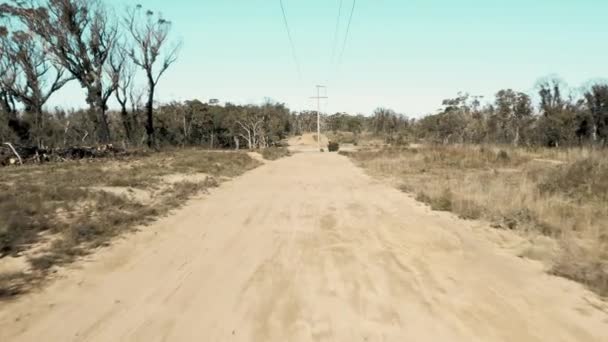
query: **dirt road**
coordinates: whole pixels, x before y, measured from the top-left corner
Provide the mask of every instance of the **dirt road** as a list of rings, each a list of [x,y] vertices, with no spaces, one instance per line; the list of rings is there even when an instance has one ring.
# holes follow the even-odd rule
[[[520,258],[497,244],[508,244],[509,236],[479,226],[476,222],[458,220],[449,214],[432,212],[402,193],[367,176],[342,156],[326,153],[301,153],[260,167],[216,189],[211,195],[192,201],[187,207],[141,232],[128,237],[71,270],[41,292],[21,297],[17,302],[0,304],[0,341],[412,341],[608,341],[608,315],[600,301],[578,284],[545,274],[538,263]]]

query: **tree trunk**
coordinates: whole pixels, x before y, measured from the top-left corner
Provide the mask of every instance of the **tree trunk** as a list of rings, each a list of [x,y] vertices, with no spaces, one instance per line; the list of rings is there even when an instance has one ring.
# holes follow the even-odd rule
[[[183,122],[184,140],[184,146],[187,143],[189,143],[189,139],[188,134],[189,136],[188,130],[188,126],[186,121],[186,117],[184,114],[183,118]]]
[[[125,135],[127,142],[131,143],[133,138],[132,133],[132,125],[130,117],[126,107],[126,104],[122,104],[124,105],[121,105],[121,117],[123,125],[125,131]]]
[[[520,135],[520,130],[519,126],[516,126],[515,131],[514,139],[513,142],[513,146],[517,147],[519,145]]]
[[[591,131],[591,139],[594,144],[597,140],[597,136],[598,136],[597,132],[598,130],[598,126],[594,120]]]
[[[33,113],[35,122],[35,136],[36,146],[39,148],[43,148],[42,136],[43,134],[43,117],[42,108],[37,106],[38,107],[33,109]]]
[[[0,92],[0,111],[1,111],[7,114],[9,119],[12,119],[11,116],[14,112],[9,99],[9,95],[5,92]]]
[[[97,134],[98,142],[104,144],[110,143],[111,139],[110,132],[105,110],[105,104],[103,99],[102,90],[102,84],[97,84],[93,86],[87,88],[87,101],[89,105],[91,117],[93,121]]]
[[[238,150],[239,150],[239,142],[240,142],[238,138],[239,137],[234,136],[233,138],[235,143],[235,149]]]
[[[64,128],[63,146],[65,148],[67,146],[68,134],[69,129],[70,125],[70,121],[68,120]]]
[[[155,147],[155,135],[153,119],[153,111],[154,91],[155,85],[150,79],[149,84],[148,95],[148,99],[146,105],[146,124],[147,144],[149,148]]]

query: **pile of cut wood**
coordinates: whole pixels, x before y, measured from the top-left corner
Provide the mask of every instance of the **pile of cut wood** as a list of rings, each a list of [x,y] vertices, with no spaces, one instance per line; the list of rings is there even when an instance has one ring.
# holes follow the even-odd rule
[[[55,148],[49,149],[36,147],[13,145],[9,143],[0,144],[0,166],[28,164],[51,162],[57,162],[69,160],[103,158],[114,157],[124,155],[127,153],[124,149],[117,148],[110,144],[93,147],[77,146],[62,148]]]

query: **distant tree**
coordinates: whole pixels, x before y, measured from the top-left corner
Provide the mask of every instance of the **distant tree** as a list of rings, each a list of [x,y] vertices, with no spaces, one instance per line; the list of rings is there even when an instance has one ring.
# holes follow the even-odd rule
[[[176,61],[179,47],[179,43],[169,47],[169,41],[168,41],[171,23],[163,18],[160,14],[156,15],[152,11],[143,9],[141,5],[137,5],[136,7],[129,10],[125,19],[125,25],[133,42],[133,46],[127,50],[128,54],[132,61],[144,71],[147,83],[148,91],[148,97],[145,105],[147,142],[149,147],[154,147],[155,143],[155,138],[153,110],[155,90],[161,77],[172,64]]]
[[[208,142],[209,147],[212,149],[215,143],[217,123],[216,120],[216,115],[210,111],[210,107],[209,105],[198,100],[194,100],[183,103],[185,108],[183,117],[184,121],[183,128],[187,143],[201,145]]]
[[[468,135],[466,128],[472,116],[472,107],[470,101],[470,95],[467,93],[458,93],[457,98],[443,100],[443,112],[439,115],[437,123],[439,136],[444,144],[452,142],[464,143],[467,139]]]
[[[368,123],[366,118],[362,115],[350,115],[344,112],[340,112],[329,116],[326,119],[326,129],[331,131],[338,132],[338,131],[349,132],[356,134],[360,133],[364,128],[364,126]]]
[[[289,114],[289,109],[282,103],[277,102],[270,99],[266,99],[264,104],[260,108],[264,117],[263,134],[260,147],[266,147],[270,146],[286,137],[286,132],[290,131]]]
[[[407,117],[401,114],[397,113],[393,110],[379,107],[374,112],[369,121],[370,130],[375,134],[383,137],[386,143],[395,144],[399,144],[406,143],[410,134],[409,130],[410,122]],[[357,134],[356,125],[355,125],[355,130],[351,130]]]
[[[524,93],[518,92],[516,96],[516,102],[514,110],[514,128],[513,128],[515,132],[513,142],[515,146],[519,145],[521,138],[522,130],[530,125],[533,120],[533,116],[534,110],[530,96]]]
[[[204,122],[208,120],[201,120],[207,110],[206,105],[199,100],[195,99],[184,103],[185,109],[182,115],[182,121],[184,140],[188,143],[200,142],[206,133],[200,132],[208,130]]]
[[[537,85],[540,98],[540,108],[542,116],[537,123],[538,134],[543,145],[557,147],[561,145],[566,145],[576,141],[577,119],[577,111],[571,99],[565,99],[562,95],[566,87],[560,80],[554,77],[539,81]]]
[[[303,111],[291,116],[291,126],[294,134],[299,134],[307,132],[311,132],[316,131],[316,122],[317,124],[316,115],[316,111]]]
[[[252,106],[246,106],[239,111],[233,113],[235,116],[234,121],[240,128],[239,136],[246,141],[249,149],[260,148],[261,140],[264,136],[264,121],[265,119],[263,114]]]
[[[562,88],[564,87],[563,82],[555,77],[549,77],[549,78],[539,81],[537,85],[539,94],[541,100],[540,107],[541,111],[544,116],[558,115],[565,107],[565,103],[562,97]]]
[[[501,90],[495,94],[495,110],[493,118],[492,116],[494,129],[495,138],[498,142],[503,143],[513,140],[512,133],[513,133],[510,129],[515,119],[516,93],[510,89],[505,90]]]
[[[391,119],[396,113],[392,110],[387,108],[379,107],[374,110],[372,120],[372,124],[373,132],[376,134],[386,133],[391,127]]]
[[[501,90],[496,94],[495,101],[496,109],[494,113],[496,118],[498,134],[498,142],[505,143],[509,142],[516,146],[520,143],[521,133],[523,127],[532,115],[533,111],[532,105],[530,97],[526,94],[507,89],[508,90]]]
[[[608,84],[594,84],[584,95],[585,100],[590,113],[590,120],[584,122],[585,126],[591,134],[591,139],[595,141],[599,140],[605,146],[608,142]]]

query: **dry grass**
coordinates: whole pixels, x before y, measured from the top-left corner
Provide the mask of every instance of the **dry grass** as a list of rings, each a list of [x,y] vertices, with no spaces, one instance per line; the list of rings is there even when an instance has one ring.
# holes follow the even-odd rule
[[[341,144],[352,144],[357,145],[358,143],[358,136],[352,132],[339,131],[335,131],[333,132],[327,132],[326,134],[329,140]]]
[[[231,152],[223,153],[190,150],[180,150],[118,160],[104,160],[78,161],[38,166],[9,167],[0,169],[0,264],[6,258],[28,258],[29,269],[22,272],[0,273],[0,298],[15,295],[34,283],[33,279],[42,279],[53,266],[70,262],[94,248],[108,244],[113,237],[147,223],[181,205],[189,198],[211,187],[218,186],[218,178],[236,176],[261,164],[244,153]],[[133,189],[148,194],[149,200],[141,201],[129,195]],[[103,191],[104,187],[121,190],[117,192]],[[169,175],[178,181],[166,182]]]
[[[276,160],[285,157],[290,156],[290,153],[288,149],[284,147],[269,147],[261,150],[260,151],[261,154],[264,159],[269,160]]]
[[[558,150],[501,148],[472,146],[426,146],[420,148],[384,149],[380,151],[361,151],[349,155],[355,162],[376,175],[389,178],[407,192],[414,194],[417,199],[428,204],[435,210],[451,211],[466,219],[484,219],[490,221],[495,228],[520,230],[529,233],[546,235],[558,241],[561,249],[553,261],[551,272],[583,283],[602,295],[608,295],[608,151],[581,149]]]

